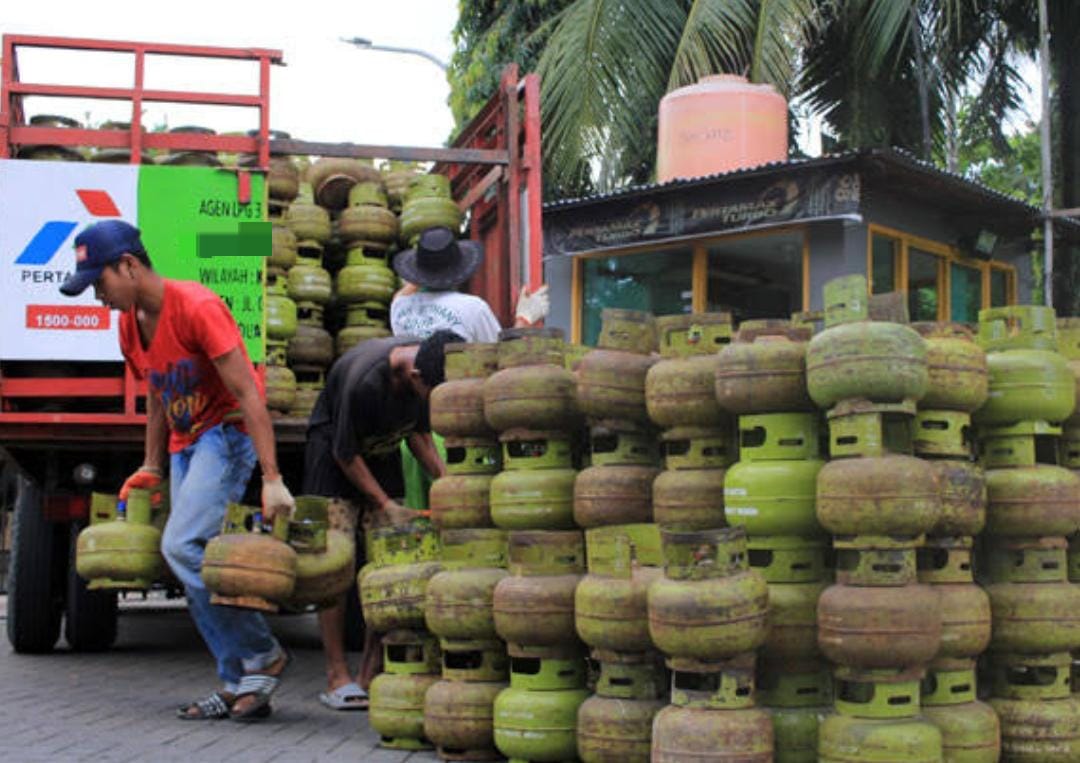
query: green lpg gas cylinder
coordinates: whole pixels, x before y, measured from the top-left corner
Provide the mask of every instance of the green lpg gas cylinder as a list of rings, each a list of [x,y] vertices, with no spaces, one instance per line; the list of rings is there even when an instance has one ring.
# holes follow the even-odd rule
[[[451,475],[468,474],[482,474],[495,475],[501,468],[501,447],[497,440],[486,438],[446,438],[445,443],[447,472]]]
[[[931,669],[923,680],[921,702],[923,715],[942,732],[944,763],[997,763],[1001,753],[1000,723],[992,707],[976,700],[975,670],[971,668],[956,670]]]
[[[380,736],[380,745],[391,749],[414,750],[429,749],[431,745],[424,735],[424,705],[426,692],[440,680],[439,675],[419,674],[394,674],[384,673],[374,678],[369,689],[370,703],[368,718],[371,726]]]
[[[767,632],[768,591],[766,583],[759,573],[749,568],[745,533],[740,527],[692,532],[661,531],[666,562],[665,575],[650,586],[647,597],[650,634],[655,645],[668,656],[710,660],[726,659],[738,653],[754,650],[763,643]]]
[[[608,347],[595,349],[587,353],[577,365],[575,371],[577,400],[583,414],[593,420],[614,420],[629,421],[645,424],[649,422],[645,393],[646,375],[658,359],[647,350],[643,353],[632,350]]]
[[[913,323],[913,328],[925,339],[927,348],[928,382],[926,393],[920,401],[920,407],[928,409],[941,409],[971,413],[978,409],[986,402],[989,391],[988,383],[989,377],[986,353],[975,341],[974,333],[961,323]]]
[[[437,560],[392,566],[362,569],[358,577],[362,611],[367,627],[383,632],[399,629],[421,629],[425,627],[424,608],[426,591],[429,580],[443,568]]]
[[[1055,324],[1055,311],[1050,307],[1030,305],[1014,305],[979,310],[978,343],[988,353],[1016,350],[1039,350],[1056,351],[1058,347],[1057,328]]]
[[[729,468],[724,478],[724,511],[728,524],[742,526],[751,537],[780,535],[812,537],[822,535],[823,531],[818,523],[815,509],[818,474],[826,464],[821,459],[810,460],[756,461],[741,461]]]
[[[842,400],[856,398],[885,403],[921,399],[926,392],[928,381],[927,350],[925,341],[910,327],[894,323],[861,321],[834,326],[813,337],[807,348],[807,380],[810,397],[821,408],[830,408]]]
[[[988,354],[989,380],[989,399],[973,416],[975,422],[981,426],[1000,426],[1022,421],[1043,421],[1057,423],[1068,418],[1076,405],[1076,382],[1067,360],[1055,352],[1044,350],[1011,350]]]
[[[584,688],[583,660],[568,657],[564,658],[513,658],[510,686],[496,697],[494,708],[494,736],[496,746],[501,753],[512,760],[555,762],[574,760],[577,750],[576,727],[579,708],[590,695]]]
[[[810,672],[788,672],[784,669],[775,670],[767,666],[763,671],[757,686],[759,703],[768,708],[774,727],[775,760],[779,763],[816,763],[817,757],[819,726],[829,711],[827,704],[830,698],[830,683],[829,674],[821,669]],[[793,670],[803,666],[796,664],[779,662],[787,668],[791,664]],[[805,667],[811,667],[813,663],[807,663]]]
[[[553,468],[532,470],[507,470],[495,476],[491,482],[490,503],[491,519],[497,527],[508,530],[561,530],[574,528],[574,485],[577,473],[573,468]]]
[[[987,534],[1007,536],[1069,536],[1080,530],[1080,475],[1062,467],[1044,464],[1024,467],[986,470],[986,482],[988,499],[986,529]]]
[[[115,496],[93,493],[91,499],[91,519],[99,514],[113,517],[112,521],[94,522],[79,533],[76,544],[76,569],[80,577],[89,580],[89,589],[146,589],[164,573],[164,565],[160,550],[162,532],[151,524],[151,493],[143,490],[132,490],[122,511]]]
[[[324,304],[329,301],[332,293],[332,280],[329,272],[325,270],[317,259],[305,257],[300,257],[295,265],[289,269],[287,287],[289,298],[298,301],[307,301],[319,304]]]
[[[992,663],[994,681],[993,696],[989,703],[998,716],[1001,727],[1002,760],[1026,763],[1063,763],[1080,759],[1080,703],[1069,692],[1070,657],[1066,652],[1048,655],[1015,655],[995,654]]]

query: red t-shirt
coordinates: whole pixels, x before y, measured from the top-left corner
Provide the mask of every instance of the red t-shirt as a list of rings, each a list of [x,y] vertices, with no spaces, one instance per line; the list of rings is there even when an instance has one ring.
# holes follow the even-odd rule
[[[148,380],[149,393],[157,396],[162,405],[170,432],[169,451],[175,453],[189,446],[206,430],[218,424],[229,415],[239,413],[238,403],[220,378],[213,361],[237,347],[248,357],[238,326],[222,299],[199,283],[164,279],[164,296],[155,334],[149,347],[144,348],[139,333],[134,307],[120,316],[119,331],[121,349],[136,378]],[[262,381],[255,375],[260,395],[264,395]]]

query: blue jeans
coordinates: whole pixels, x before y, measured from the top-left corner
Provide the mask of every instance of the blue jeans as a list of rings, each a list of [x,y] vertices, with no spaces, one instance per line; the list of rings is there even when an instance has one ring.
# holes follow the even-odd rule
[[[243,672],[254,672],[269,666],[283,653],[261,614],[250,610],[214,605],[200,575],[206,543],[220,533],[227,503],[240,501],[257,459],[250,437],[233,426],[219,425],[205,431],[193,444],[171,456],[170,481],[171,510],[162,538],[162,551],[173,572],[183,585],[192,619],[217,663],[218,674],[225,683],[225,691],[234,692]]]

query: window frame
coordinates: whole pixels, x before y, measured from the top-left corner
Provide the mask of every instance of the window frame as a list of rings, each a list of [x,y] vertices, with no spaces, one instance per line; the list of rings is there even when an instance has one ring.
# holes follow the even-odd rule
[[[584,260],[589,259],[614,257],[652,252],[660,253],[689,246],[691,250],[691,309],[696,313],[704,312],[707,304],[708,274],[708,248],[718,243],[728,243],[744,239],[796,232],[801,234],[802,281],[801,298],[803,311],[810,310],[810,258],[809,227],[805,224],[776,226],[769,229],[662,242],[654,244],[646,243],[616,249],[574,254],[571,276],[571,317],[570,326],[571,342],[581,343],[584,320]]]
[[[906,297],[909,291],[909,255],[912,247],[938,257],[938,321],[951,321],[951,264],[979,270],[981,277],[981,310],[990,307],[990,272],[996,270],[1006,273],[1007,305],[1017,304],[1017,279],[1015,266],[997,261],[983,260],[964,256],[958,248],[879,224],[869,223],[867,227],[866,260],[868,294],[872,294],[873,242],[875,235],[890,238],[900,243],[897,281]]]

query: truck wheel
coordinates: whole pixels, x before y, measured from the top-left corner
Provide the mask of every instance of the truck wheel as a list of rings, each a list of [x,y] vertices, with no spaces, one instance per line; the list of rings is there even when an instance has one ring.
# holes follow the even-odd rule
[[[87,582],[76,573],[75,554],[77,537],[82,527],[81,523],[72,523],[70,534],[70,550],[68,564],[64,635],[72,650],[81,652],[102,651],[111,647],[115,641],[117,633],[117,593],[113,591],[92,591],[87,589]]]
[[[51,651],[59,638],[61,607],[52,566],[54,554],[54,528],[45,520],[39,488],[24,477],[19,477],[12,528],[12,545],[7,582],[8,593],[7,610],[7,636],[16,653],[45,653]]]

